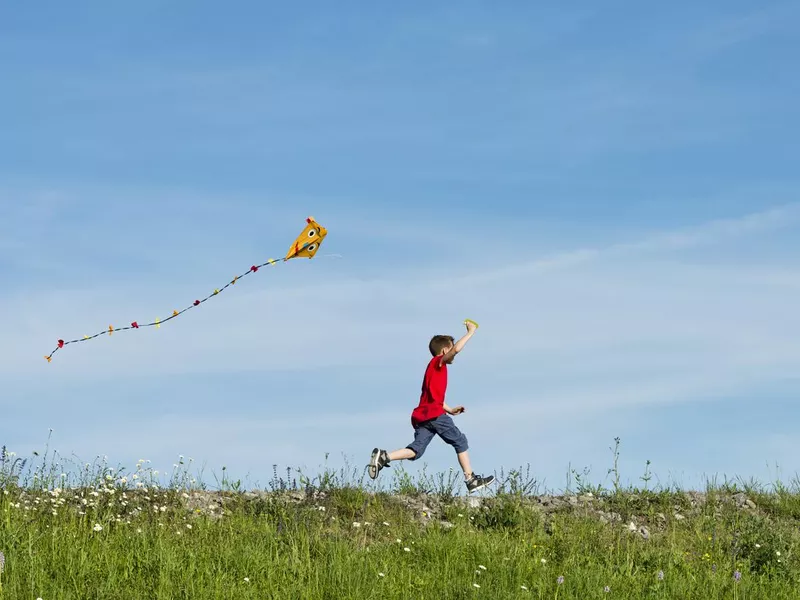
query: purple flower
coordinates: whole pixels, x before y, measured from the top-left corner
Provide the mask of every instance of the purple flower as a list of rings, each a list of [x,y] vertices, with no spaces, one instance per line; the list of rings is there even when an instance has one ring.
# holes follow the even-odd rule
[[[562,575],[557,578],[557,582],[559,585],[563,584],[564,580],[564,576]]]
[[[741,577],[741,572],[737,570],[736,570],[733,575],[733,577],[736,582],[740,581]]]
[[[0,574],[3,572],[5,563],[5,557],[2,551],[0,551]]]
[[[717,566],[714,562],[714,564],[712,564],[712,572],[715,573],[717,572]]]
[[[664,574],[663,570],[659,570],[657,574],[658,581],[659,580],[663,580],[664,578]]]

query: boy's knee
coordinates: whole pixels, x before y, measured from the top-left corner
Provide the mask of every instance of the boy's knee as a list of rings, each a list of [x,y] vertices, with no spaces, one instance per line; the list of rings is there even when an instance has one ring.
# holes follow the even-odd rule
[[[461,433],[453,443],[453,446],[457,454],[465,452],[469,449],[469,446],[467,436],[463,433]]]
[[[407,460],[411,461],[415,461],[416,460],[424,454],[424,448],[418,448],[411,446],[407,446],[407,449],[410,450],[413,454],[414,455]]]

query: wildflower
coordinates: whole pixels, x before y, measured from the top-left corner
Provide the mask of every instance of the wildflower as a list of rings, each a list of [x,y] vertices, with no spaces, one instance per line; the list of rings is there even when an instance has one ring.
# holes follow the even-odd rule
[[[611,590],[609,586],[606,585],[604,588],[604,592],[606,593],[610,593]]]
[[[482,587],[479,584],[475,583],[473,583],[473,587],[478,588]]]
[[[391,525],[387,522],[383,522],[383,525],[388,527],[389,526]]]
[[[361,525],[360,523],[356,522],[354,522],[353,525],[353,527],[359,528]]]
[[[383,572],[380,572],[378,573],[379,577],[383,577],[381,578],[385,577],[385,574]]]
[[[244,582],[245,582],[249,583],[250,581],[249,577],[244,577]]]
[[[187,530],[188,529],[192,529],[192,525],[188,523],[186,525]]]
[[[545,558],[541,558],[541,561],[539,561],[543,564],[547,564],[545,563],[547,562]]]
[[[563,584],[564,580],[564,576],[562,575],[557,578],[557,582],[559,585]]]
[[[93,530],[97,532],[102,531],[103,527],[99,524],[95,524],[93,528]]]
[[[528,589],[525,585],[521,585],[521,589],[525,591],[528,591]]]
[[[738,570],[736,570],[733,575],[734,580],[737,582],[739,582],[741,578],[741,572]]]
[[[5,564],[5,557],[2,551],[0,551],[0,575],[3,572]]]
[[[781,555],[780,551],[776,551],[776,556],[780,557]]]
[[[484,572],[486,569],[486,567],[482,565],[479,565],[479,569],[483,570]]]
[[[714,562],[714,564],[712,564],[712,573],[716,573],[717,571],[717,566]]]
[[[664,574],[663,570],[659,570],[657,575],[657,579],[659,580],[663,580],[664,578]]]
[[[411,551],[410,548],[406,547],[404,547],[404,551],[406,552],[410,552]]]

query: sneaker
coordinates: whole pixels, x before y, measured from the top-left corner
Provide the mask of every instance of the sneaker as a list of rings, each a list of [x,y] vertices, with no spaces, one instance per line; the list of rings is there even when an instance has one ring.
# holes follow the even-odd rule
[[[468,492],[472,493],[489,485],[494,481],[495,477],[492,475],[485,477],[480,476],[473,473],[471,477],[465,482]]]
[[[389,465],[390,460],[386,451],[375,448],[372,453],[370,462],[368,466],[369,471],[369,475],[372,479],[376,479],[381,469]]]

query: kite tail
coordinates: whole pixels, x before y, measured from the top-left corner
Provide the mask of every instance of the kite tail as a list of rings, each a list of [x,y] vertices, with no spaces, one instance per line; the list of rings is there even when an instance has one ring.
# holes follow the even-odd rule
[[[261,268],[267,266],[273,266],[280,262],[286,262],[291,258],[273,259],[272,258],[259,265],[253,265],[245,272],[236,276],[222,287],[216,289],[204,298],[195,300],[192,304],[181,310],[174,310],[170,316],[162,320],[157,317],[153,322],[145,323],[140,323],[133,321],[130,325],[116,328],[111,324],[107,329],[90,336],[85,334],[82,338],[65,341],[64,339],[59,339],[55,348],[50,354],[44,356],[48,363],[52,361],[52,357],[61,349],[70,344],[88,341],[103,335],[111,335],[116,332],[147,327],[153,327],[160,328],[161,324],[165,323],[198,306],[204,303],[211,298],[219,294],[229,287],[236,284],[237,281],[251,274],[256,272]],[[303,245],[304,249],[308,244]]]

